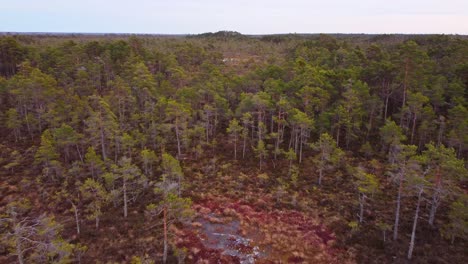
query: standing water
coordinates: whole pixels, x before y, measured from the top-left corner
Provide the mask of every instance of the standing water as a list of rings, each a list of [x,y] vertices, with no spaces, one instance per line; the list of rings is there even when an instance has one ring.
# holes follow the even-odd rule
[[[252,239],[245,237],[241,235],[240,224],[239,220],[232,220],[225,223],[220,221],[215,223],[200,217],[195,220],[201,224],[200,230],[202,242],[207,248],[218,249],[222,251],[222,254],[239,258],[241,264],[254,264],[256,259],[265,255],[258,246],[252,246]],[[210,214],[211,219],[216,219],[213,214]]]

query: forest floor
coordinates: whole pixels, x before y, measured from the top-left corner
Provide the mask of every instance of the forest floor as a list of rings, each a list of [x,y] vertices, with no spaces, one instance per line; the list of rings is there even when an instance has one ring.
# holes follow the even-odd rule
[[[383,243],[380,234],[375,230],[353,234],[350,230],[347,219],[354,219],[347,208],[355,207],[352,192],[338,191],[334,185],[327,185],[317,188],[305,174],[299,180],[296,187],[282,188],[278,179],[287,179],[287,164],[278,163],[275,168],[259,171],[254,160],[234,161],[226,157],[225,159],[209,159],[185,161],[183,165],[185,177],[182,196],[192,198],[193,217],[190,221],[172,225],[169,232],[171,248],[168,263],[177,263],[178,259],[184,259],[186,263],[379,263],[405,263],[404,254],[408,243]],[[32,209],[29,215],[53,214],[57,222],[63,225],[62,238],[75,244],[87,245],[87,251],[83,254],[82,263],[130,263],[135,256],[157,263],[162,259],[162,249],[163,235],[161,218],[150,222],[145,216],[146,205],[153,197],[150,190],[135,203],[130,204],[128,217],[124,218],[121,206],[107,206],[101,219],[99,229],[95,228],[93,220],[81,216],[81,234],[77,236],[73,214],[68,203],[54,200],[53,195],[60,189],[60,183],[38,184],[43,179],[32,164],[33,156],[31,151],[23,149],[15,166],[0,171],[0,212],[4,212],[5,207],[8,203],[24,198],[29,199]],[[461,247],[448,247],[442,242],[430,242],[432,250],[439,252],[449,249],[455,260],[464,255]],[[16,261],[15,256],[9,256],[7,247],[0,247],[0,263],[12,263]],[[421,230],[418,234],[429,242],[437,238],[432,230]],[[6,162],[12,150],[5,147],[0,152],[0,157]],[[424,263],[428,258],[419,258],[412,263]],[[428,244],[416,248],[421,255]],[[368,221],[375,221],[370,211],[367,215]],[[392,213],[392,208],[377,213]],[[442,257],[432,263],[444,263]],[[409,227],[411,223],[402,222],[403,227]],[[336,178],[345,183],[347,178]],[[153,180],[159,180],[156,175]],[[6,163],[0,162],[3,167]]]
[[[236,161],[232,166],[226,161],[213,161],[206,160],[202,163],[185,165],[186,183],[184,195],[194,200],[192,207],[194,214],[190,222],[173,225],[170,230],[171,256],[168,263],[177,262],[176,254],[184,258],[187,263],[353,263],[343,248],[335,247],[336,239],[335,235],[323,220],[320,209],[307,211],[292,207],[287,208],[274,193],[265,179],[256,170],[240,172],[242,167]],[[87,245],[87,250],[83,256],[82,263],[130,263],[133,256],[139,256],[144,259],[153,260],[162,259],[162,221],[158,220],[154,223],[149,223],[144,215],[146,203],[131,204],[128,217],[124,219],[120,207],[109,206],[100,220],[100,228],[96,229],[92,220],[81,218],[81,234],[77,235],[72,211],[65,201],[52,201],[60,183],[40,184],[41,176],[34,172],[35,168],[32,164],[33,156],[28,150],[22,150],[18,164],[0,173],[0,210],[3,211],[8,203],[24,198],[29,200],[32,208],[31,215],[54,214],[56,220],[64,226],[62,236],[66,240]],[[0,263],[10,263],[16,261],[14,256],[7,257],[8,248],[0,248]],[[4,148],[2,153],[5,161],[12,149]],[[148,200],[142,197],[142,201]]]

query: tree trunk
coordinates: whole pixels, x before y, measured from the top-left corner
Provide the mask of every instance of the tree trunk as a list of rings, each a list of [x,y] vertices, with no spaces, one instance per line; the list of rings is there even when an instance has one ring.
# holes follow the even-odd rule
[[[299,143],[298,136],[299,132],[298,134],[297,129],[294,130],[296,130],[295,135],[294,149],[296,154],[298,153],[298,145]]]
[[[209,141],[209,130],[210,132],[209,128],[210,126],[209,121],[209,117],[208,115],[205,127],[206,133],[206,142],[208,145]]]
[[[84,160],[82,155],[79,149],[78,144],[74,145],[76,146],[77,152],[82,163],[84,163]]]
[[[167,231],[168,233],[167,226],[167,209],[165,206],[163,209],[163,215],[164,233],[164,240],[163,263],[165,264],[167,261],[168,242],[168,238]]]
[[[403,188],[403,175],[404,174],[400,173],[399,186],[397,200],[397,205],[395,217],[394,232],[393,236],[393,240],[397,240],[398,236],[398,229],[400,212],[401,200],[401,196]]]
[[[338,126],[337,132],[336,143],[337,147],[339,147],[340,133],[340,128],[342,127]]]
[[[438,134],[437,146],[440,146],[442,139],[444,131],[445,126],[444,119],[441,115],[440,118],[439,116],[440,122]]]
[[[80,235],[80,227],[79,220],[78,209],[76,205],[72,202],[72,206],[74,211],[74,213],[76,225],[77,234]]]
[[[181,157],[181,147],[179,135],[179,129],[177,123],[175,126],[176,137],[177,141],[178,155],[178,159],[182,158]]]
[[[235,160],[237,160],[237,136],[236,134],[234,141],[234,148]]]
[[[275,161],[277,159],[277,155],[279,150],[280,141],[281,137],[281,132],[279,120],[280,120],[280,113],[278,116],[277,134],[276,140],[275,142],[275,146],[274,157]]]
[[[245,133],[243,136],[243,145],[242,156],[243,160],[245,158],[246,144],[246,139],[247,137]]]
[[[385,103],[384,117],[384,121],[383,119],[384,123],[387,118],[388,105],[389,97],[391,96],[387,95],[386,94]]]
[[[368,140],[370,132],[372,129],[373,121],[374,117],[375,107],[372,107],[369,118],[367,131],[366,136],[366,141]]]
[[[288,149],[291,149],[292,147],[294,135],[294,130],[295,129],[291,128],[290,133],[290,138],[288,146]]]
[[[319,170],[319,174],[318,185],[321,186],[322,179],[323,175],[323,170],[321,167]]]
[[[410,144],[413,144],[413,140],[416,126],[416,124],[417,116],[415,112],[414,114],[412,128],[411,137]]]
[[[430,226],[433,226],[434,224],[435,216],[438,206],[439,206],[440,198],[438,191],[437,189],[433,196],[432,200],[432,204],[430,212],[430,214],[428,222]]]
[[[258,126],[257,124],[258,130],[258,141],[261,141],[262,139],[262,125],[260,124],[264,124],[261,121],[261,115],[259,112],[258,122]]]
[[[179,172],[178,177],[178,187],[177,185],[178,189],[178,197],[181,197],[181,175]]]
[[[359,194],[359,202],[360,206],[359,217],[359,223],[362,223],[363,221],[364,206],[365,198],[364,194]]]
[[[30,125],[26,106],[25,104],[24,107],[25,111],[24,112],[26,124],[28,132],[32,140],[34,140]]]
[[[270,133],[273,133],[274,127],[274,121],[273,116],[274,118],[274,112],[272,111],[270,111]]]
[[[127,193],[127,185],[125,176],[123,176],[123,190],[124,198],[123,196],[124,202],[124,218],[127,218],[128,213],[128,209],[127,202],[128,204]]]
[[[405,72],[404,76],[403,91],[403,97],[401,109],[402,111],[406,103],[407,84],[408,68],[409,59],[406,59],[405,64]],[[403,120],[403,114],[401,114],[400,121],[400,126],[402,126]]]
[[[104,162],[106,159],[106,152],[105,147],[104,136],[104,132],[102,127],[102,123],[101,125],[100,133],[101,143],[102,155]]]
[[[430,226],[434,226],[435,215],[438,207],[440,203],[442,188],[442,176],[440,172],[440,167],[436,167],[436,175],[435,182],[436,188],[434,191],[432,199],[432,203],[429,217],[429,221]]]
[[[409,247],[407,259],[408,257],[409,261],[412,257],[412,253],[414,248],[415,240],[415,236],[418,218],[419,217],[419,213],[421,197],[423,192],[423,188],[422,187],[419,191],[418,196],[416,211],[415,213],[413,225],[411,239]]]
[[[302,130],[304,129],[301,129],[300,141],[299,154],[299,163],[303,162],[302,161],[302,157],[303,141],[303,132]]]
[[[18,257],[18,261],[20,264],[24,264],[24,259],[23,252],[21,244],[21,240],[20,235],[17,229],[15,229],[16,241],[16,252]]]

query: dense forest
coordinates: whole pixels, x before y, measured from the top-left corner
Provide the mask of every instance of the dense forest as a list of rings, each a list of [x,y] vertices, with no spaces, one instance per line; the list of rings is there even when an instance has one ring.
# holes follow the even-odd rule
[[[0,35],[0,263],[365,263],[464,263],[468,258],[468,196],[466,159],[468,155],[468,38],[461,36],[433,35],[285,35],[248,36],[233,31],[180,36],[124,35]]]

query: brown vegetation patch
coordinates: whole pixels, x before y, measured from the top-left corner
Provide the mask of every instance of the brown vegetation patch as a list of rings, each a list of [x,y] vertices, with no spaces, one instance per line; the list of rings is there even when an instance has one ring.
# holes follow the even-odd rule
[[[239,234],[252,240],[251,246],[238,245],[238,250],[242,251],[251,252],[254,246],[259,247],[263,253],[259,257],[260,262],[277,261],[291,263],[343,263],[342,260],[338,261],[341,251],[332,247],[335,242],[335,234],[325,227],[319,220],[300,212],[294,210],[260,209],[254,204],[250,204],[241,200],[231,200],[221,197],[214,197],[210,196],[199,201],[192,208],[197,212],[197,216],[214,223],[226,223],[236,218],[240,223],[240,234]],[[193,231],[186,231],[191,235],[189,244],[196,244],[197,248],[202,249],[197,254],[203,254],[206,258],[206,253],[199,253],[205,249],[212,253],[199,240],[195,242],[196,238],[200,239],[200,235],[197,237]],[[196,230],[201,225],[195,224]],[[199,255],[195,254],[192,258],[196,258]],[[184,244],[178,244],[179,247]]]

